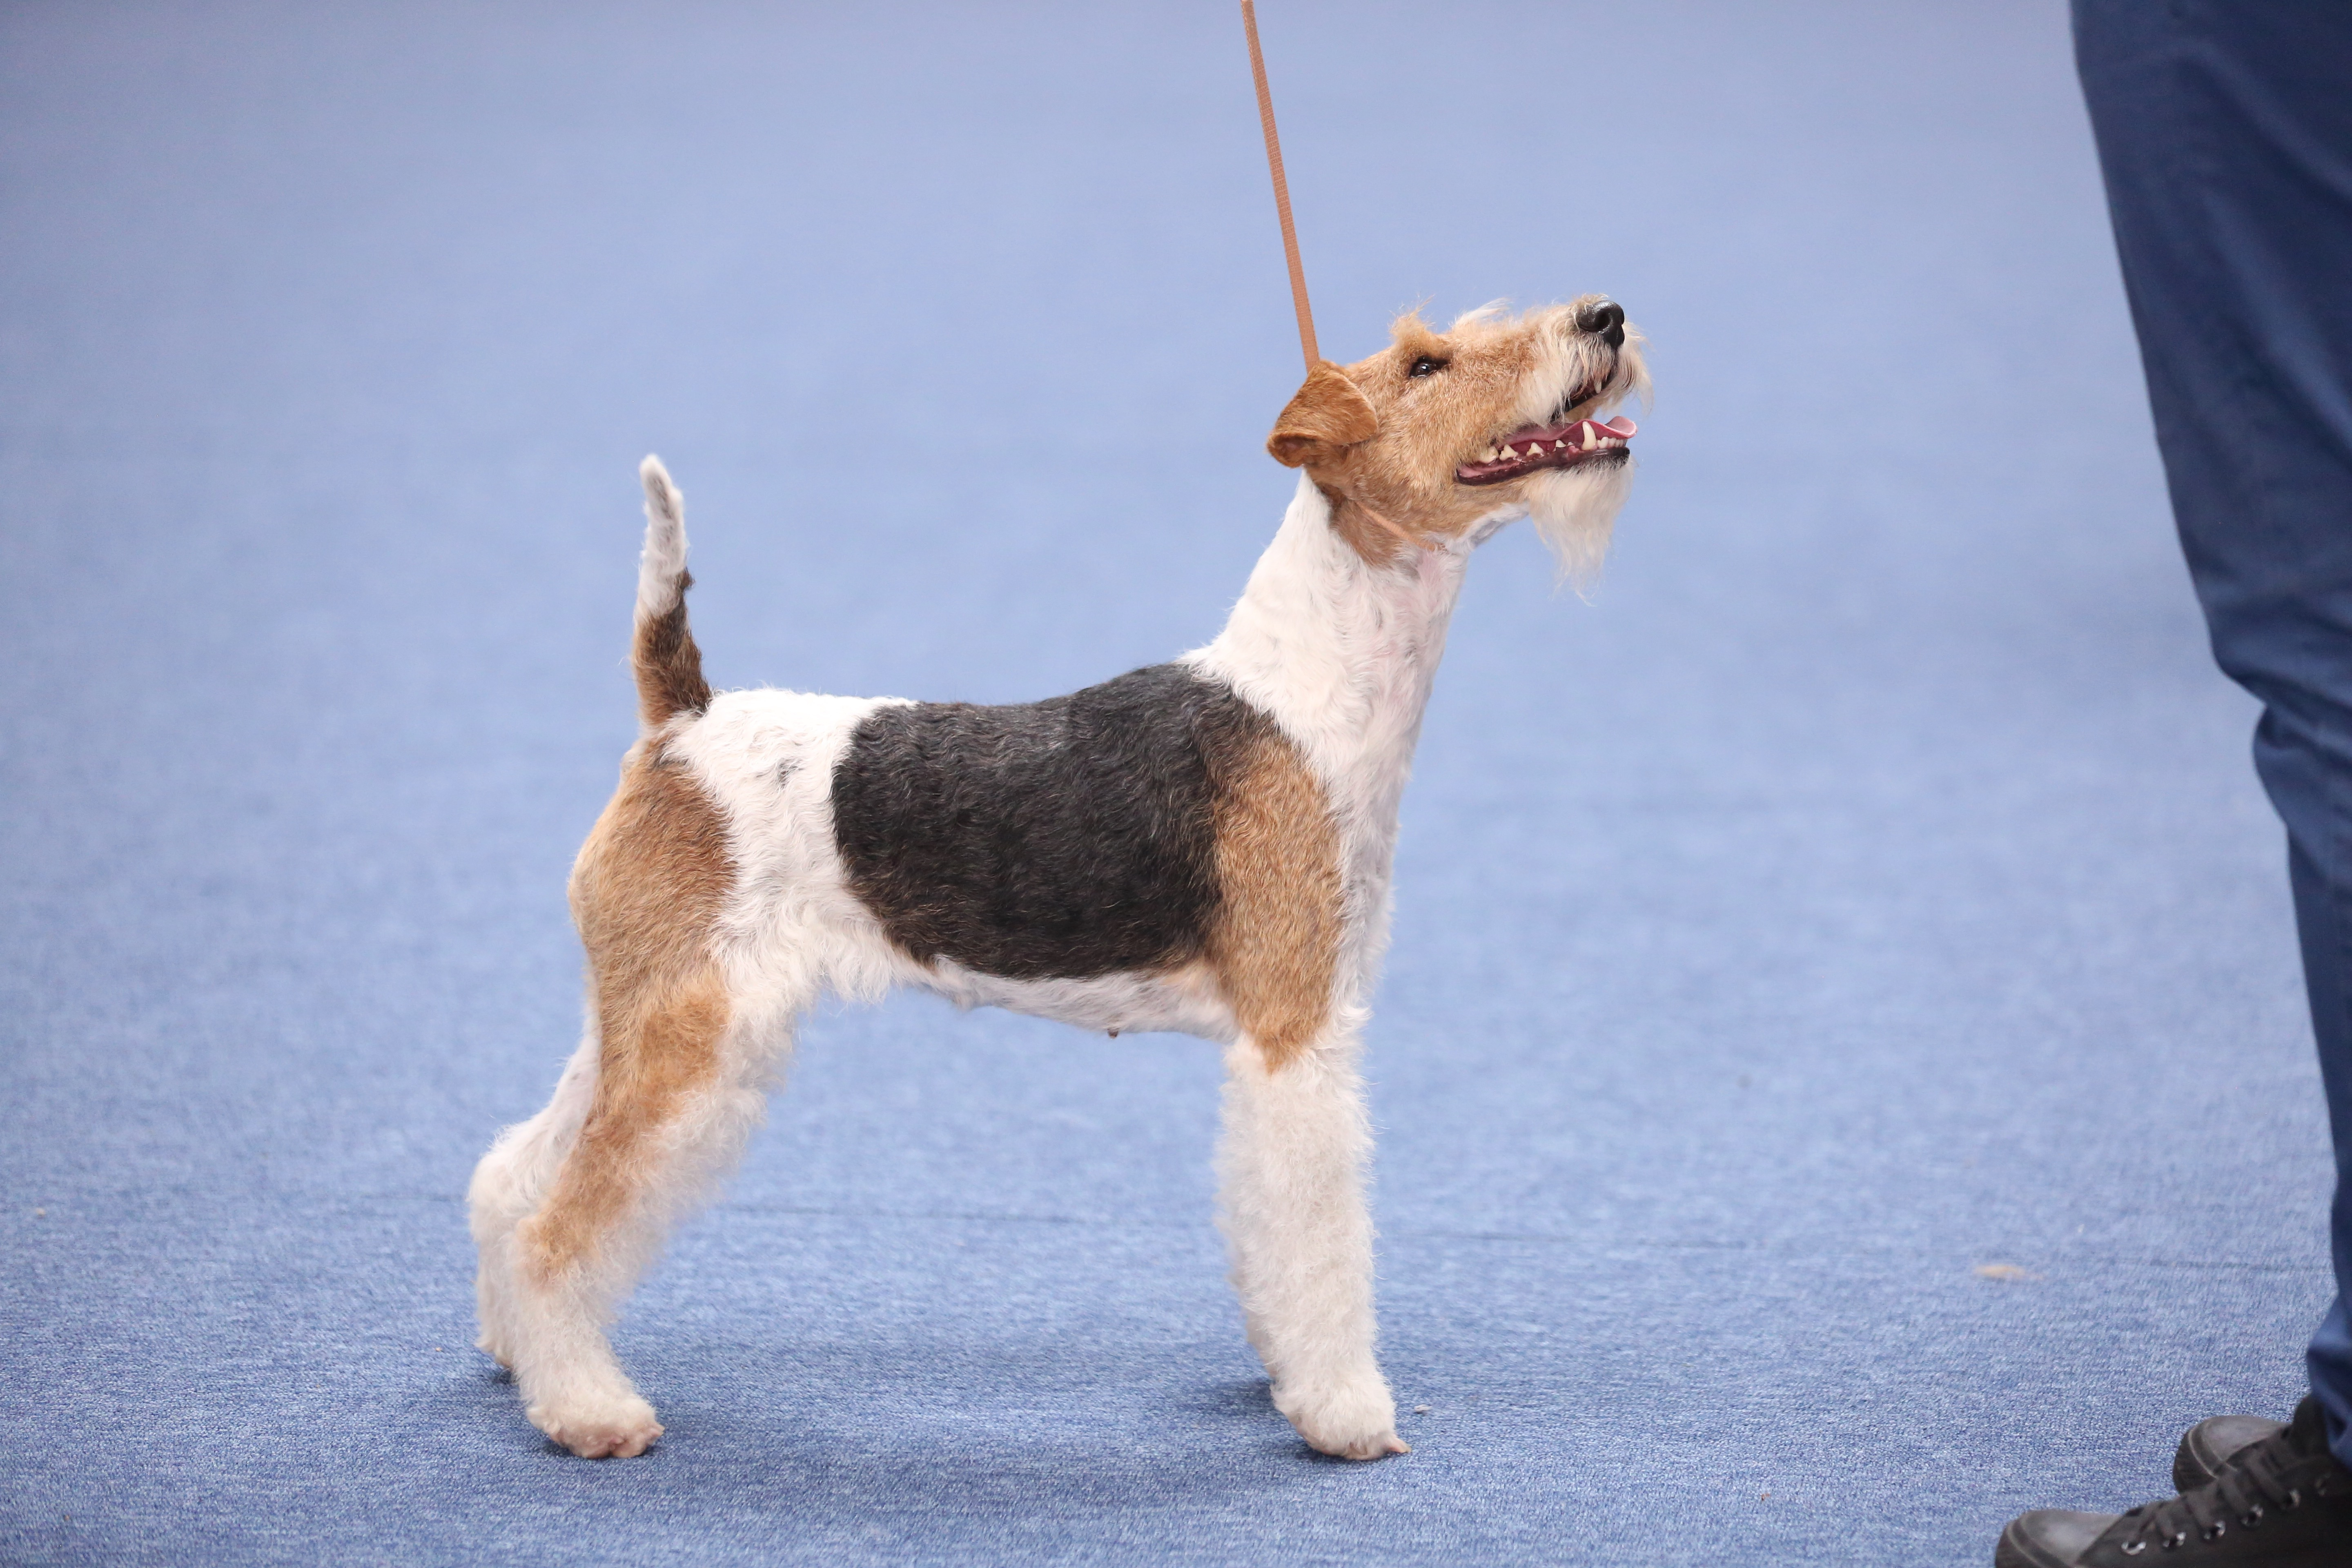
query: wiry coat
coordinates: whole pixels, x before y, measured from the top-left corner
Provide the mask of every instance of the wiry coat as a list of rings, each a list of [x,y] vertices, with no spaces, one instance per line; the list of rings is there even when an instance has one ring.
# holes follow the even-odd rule
[[[1318,365],[1277,424],[1268,449],[1303,472],[1295,500],[1221,636],[1186,658],[1040,703],[999,707],[708,689],[687,622],[683,508],[664,470],[649,458],[635,658],[644,731],[573,872],[572,910],[589,958],[589,1030],[545,1110],[503,1133],[477,1171],[471,1195],[483,1347],[515,1369],[531,1421],[581,1455],[641,1453],[661,1428],[613,1357],[602,1331],[677,1214],[728,1167],[760,1116],[800,1016],[824,992],[866,998],[899,984],[1105,1030],[1181,1030],[1227,1047],[1220,1212],[1250,1338],[1266,1364],[1277,1405],[1316,1448],[1359,1458],[1403,1450],[1376,1361],[1363,1170],[1370,1147],[1354,1063],[1385,930],[1398,805],[1469,553],[1501,523],[1530,510],[1567,561],[1594,553],[1626,487],[1622,429],[1588,417],[1643,387],[1640,361],[1615,310],[1589,300],[1511,320],[1475,312],[1442,335],[1408,317],[1389,350],[1349,366]]]

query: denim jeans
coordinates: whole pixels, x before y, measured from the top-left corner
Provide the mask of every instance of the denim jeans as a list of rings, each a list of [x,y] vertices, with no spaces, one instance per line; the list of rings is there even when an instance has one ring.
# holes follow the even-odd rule
[[[2335,1454],[2352,1465],[2352,2],[2320,0],[2074,0],[2074,41],[2179,531],[2220,667],[2263,704],[2253,742],[2255,766],[2285,827],[2302,955],[2338,1169],[2330,1225],[2336,1294],[2307,1352],[2310,1385],[2326,1408]]]

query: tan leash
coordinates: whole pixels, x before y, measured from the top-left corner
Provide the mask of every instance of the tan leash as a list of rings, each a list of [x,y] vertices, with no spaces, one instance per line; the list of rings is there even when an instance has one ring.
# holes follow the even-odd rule
[[[1240,0],[1263,132],[1306,368],[1311,374],[1320,359],[1297,243],[1274,112],[1256,24],[1254,0]],[[1439,546],[1414,536],[1363,502],[1349,498],[1370,520],[1409,548],[1435,551]]]
[[[1294,226],[1276,121],[1257,30],[1253,0],[1240,0],[1251,63],[1306,368],[1311,373],[1320,360]]]
[[[1346,498],[1374,522],[1409,547],[1437,552],[1443,550],[1444,546],[1428,539],[1413,536],[1378,511],[1353,497]]]

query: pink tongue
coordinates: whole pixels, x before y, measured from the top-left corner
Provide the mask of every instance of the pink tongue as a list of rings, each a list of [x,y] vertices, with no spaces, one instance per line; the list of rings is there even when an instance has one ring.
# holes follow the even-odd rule
[[[1637,433],[1636,424],[1626,416],[1621,415],[1603,422],[1598,422],[1600,428],[1619,438],[1630,438]]]

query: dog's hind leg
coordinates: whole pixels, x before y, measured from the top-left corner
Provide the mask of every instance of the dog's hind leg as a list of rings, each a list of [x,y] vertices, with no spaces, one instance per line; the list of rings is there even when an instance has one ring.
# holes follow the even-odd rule
[[[536,1115],[504,1131],[477,1166],[468,1192],[471,1229],[480,1257],[477,1279],[478,1347],[511,1370],[518,1333],[513,1232],[544,1200],[587,1115],[595,1090],[600,1044],[593,1008],[585,1038],[567,1064],[550,1103]]]
[[[590,1028],[547,1110],[501,1138],[479,1165],[473,1186],[473,1222],[481,1260],[482,1345],[513,1369],[533,1424],[583,1457],[637,1454],[661,1429],[613,1357],[604,1330],[677,1215],[704,1194],[733,1159],[762,1112],[770,1071],[791,1018],[769,1005],[740,1018],[719,954],[718,927],[735,882],[725,826],[716,806],[656,733],[631,752],[617,792],[583,848],[572,876],[572,902],[591,972]]]
[[[1371,1147],[1352,1030],[1347,1029],[1273,1067],[1259,1044],[1245,1035],[1229,1048],[1220,1160],[1220,1223],[1231,1247],[1234,1279],[1251,1336],[1272,1380],[1274,1403],[1312,1447],[1325,1453],[1360,1460],[1409,1450],[1394,1433],[1394,1403],[1375,1359],[1371,1224],[1364,1197],[1364,1168]]]
[[[733,1162],[765,1109],[765,1074],[753,1066],[770,1053],[748,1050],[733,1027],[724,984],[715,968],[635,996],[603,999],[601,1037],[591,1100],[540,1205],[509,1233],[505,1306],[512,1365],[532,1424],[582,1457],[630,1456],[643,1451],[662,1429],[614,1357],[604,1330],[677,1215],[701,1199]]]

